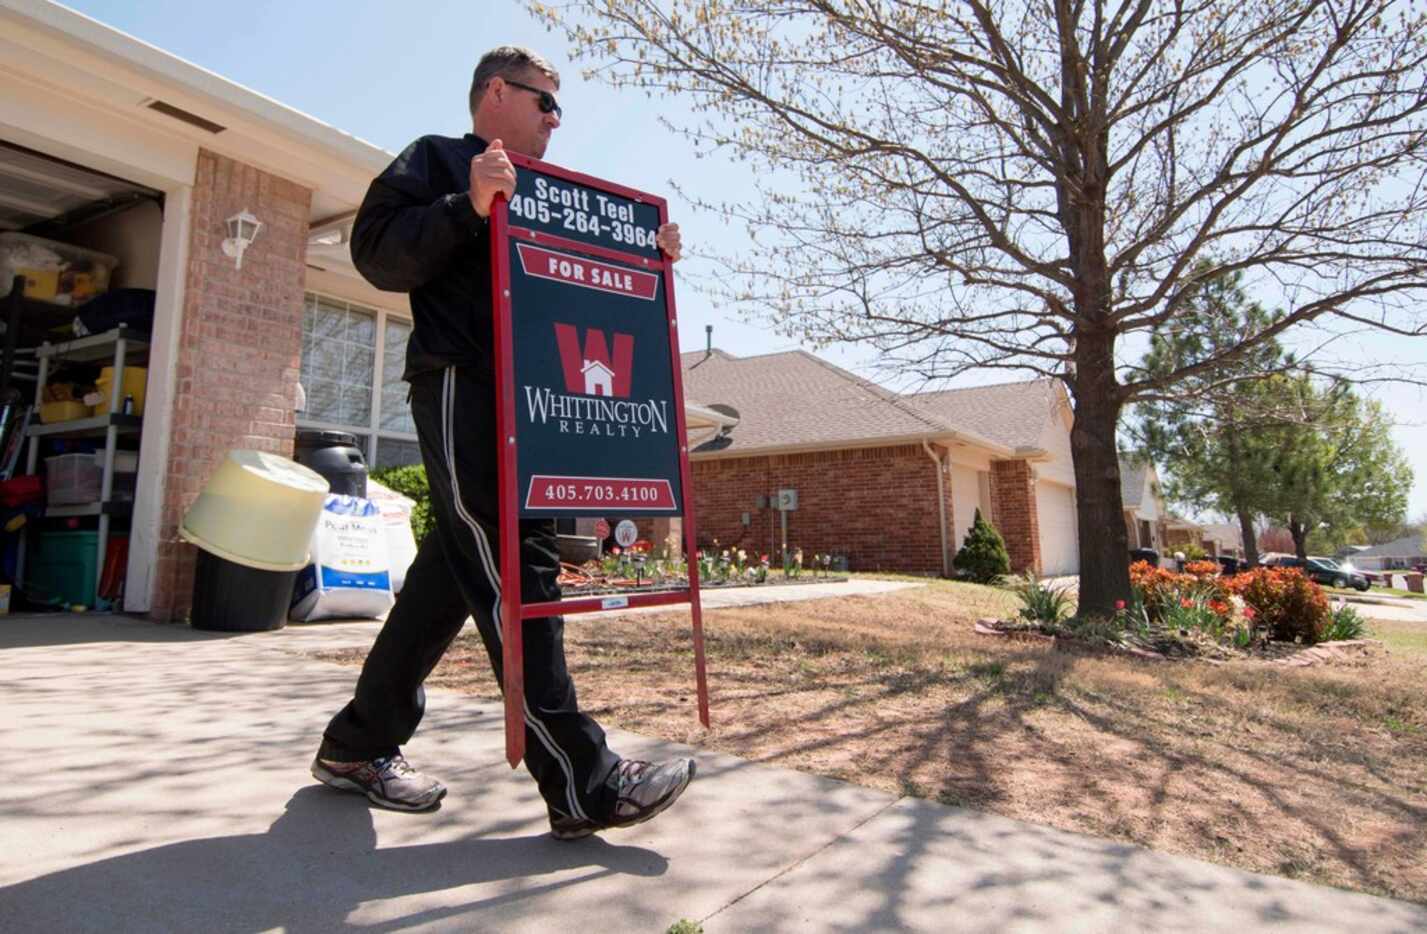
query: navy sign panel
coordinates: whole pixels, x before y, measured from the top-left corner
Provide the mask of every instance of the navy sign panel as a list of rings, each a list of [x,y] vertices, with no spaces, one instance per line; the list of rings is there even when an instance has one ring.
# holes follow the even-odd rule
[[[604,191],[527,169],[517,171],[517,189],[508,206],[509,224],[641,257],[661,258],[654,240],[660,217],[658,207],[637,198]]]
[[[582,252],[580,245],[527,234],[511,200],[508,251],[513,362],[518,508],[522,517],[634,515],[682,516],[685,502],[680,473],[681,422],[673,370],[669,302],[662,273],[635,254],[622,258],[606,251]],[[518,170],[524,187],[537,188],[542,180],[580,194],[576,201],[610,195],[561,179],[551,179],[523,167]],[[658,208],[641,204],[656,213],[649,235],[657,228]]]

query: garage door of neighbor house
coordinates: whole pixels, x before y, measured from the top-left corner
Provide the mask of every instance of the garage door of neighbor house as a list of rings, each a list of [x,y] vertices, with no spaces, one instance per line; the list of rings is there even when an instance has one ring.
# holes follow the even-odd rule
[[[1041,543],[1042,573],[1046,575],[1068,575],[1078,573],[1078,546],[1076,512],[1073,489],[1045,481],[1037,483],[1037,512]]]

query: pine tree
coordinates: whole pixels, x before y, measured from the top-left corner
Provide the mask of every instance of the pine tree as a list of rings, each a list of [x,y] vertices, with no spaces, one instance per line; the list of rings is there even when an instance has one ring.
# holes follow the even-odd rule
[[[991,583],[1010,572],[1010,562],[1003,538],[991,524],[983,519],[978,508],[975,513],[974,521],[962,546],[953,559],[953,566],[964,575],[979,583]]]

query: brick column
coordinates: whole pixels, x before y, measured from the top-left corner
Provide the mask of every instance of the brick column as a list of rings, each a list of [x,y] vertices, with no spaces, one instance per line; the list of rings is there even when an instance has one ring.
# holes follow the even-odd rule
[[[292,456],[295,428],[295,391],[299,376],[306,251],[311,194],[308,189],[211,152],[200,151],[193,190],[191,235],[177,362],[173,413],[151,616],[165,620],[185,617],[190,607],[196,549],[177,538],[178,523],[229,449],[246,448]],[[227,218],[246,208],[264,224],[260,233],[244,255],[241,271],[222,250]]]
[[[1039,575],[1042,565],[1040,547],[1034,475],[1030,463],[1024,460],[992,461],[993,522],[1006,542],[1012,572],[1019,574],[1029,569]]]

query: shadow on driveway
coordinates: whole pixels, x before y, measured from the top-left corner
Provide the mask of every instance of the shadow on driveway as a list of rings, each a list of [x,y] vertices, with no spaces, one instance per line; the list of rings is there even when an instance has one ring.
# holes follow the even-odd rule
[[[0,889],[0,928],[6,916],[24,919],[29,930],[243,930],[328,931],[345,925],[350,914],[364,904],[506,880],[523,883],[465,904],[421,907],[387,923],[362,924],[368,932],[407,928],[611,876],[654,877],[667,872],[666,857],[641,847],[613,845],[599,837],[573,844],[557,842],[545,834],[378,848],[371,812],[355,797],[312,785],[296,792],[266,833],[195,839],[128,853],[66,869]],[[536,879],[557,874],[561,878],[541,884]]]

